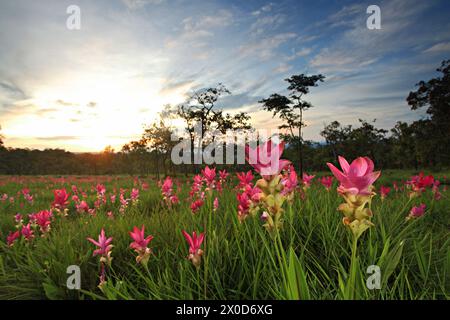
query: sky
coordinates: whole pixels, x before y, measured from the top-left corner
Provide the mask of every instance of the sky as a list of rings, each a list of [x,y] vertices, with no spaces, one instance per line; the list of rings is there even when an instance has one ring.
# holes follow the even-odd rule
[[[418,81],[433,78],[442,60],[450,58],[450,2],[446,0],[415,1],[411,0],[362,1],[336,0],[303,1],[299,0],[274,1],[234,0],[100,0],[91,1],[61,0],[48,1],[0,0],[0,123],[7,147],[60,148],[76,152],[99,151],[109,144],[118,150],[126,142],[139,138],[145,124],[151,123],[165,104],[179,105],[193,91],[223,83],[233,93],[221,100],[218,106],[229,112],[249,112],[255,128],[273,129],[281,122],[262,109],[258,101],[274,93],[287,94],[285,78],[295,74],[322,74],[326,76],[325,82],[312,89],[307,99],[315,106],[305,113],[306,125],[303,138],[321,142],[320,130],[334,119],[344,124],[358,125],[358,119],[375,120],[378,127],[389,129],[398,121],[410,122],[425,116],[423,111],[410,111],[405,99]],[[369,30],[366,25],[368,5],[377,4],[381,11],[381,29]],[[66,11],[70,5],[78,5],[81,13],[79,30],[68,30],[66,22],[70,15]]]

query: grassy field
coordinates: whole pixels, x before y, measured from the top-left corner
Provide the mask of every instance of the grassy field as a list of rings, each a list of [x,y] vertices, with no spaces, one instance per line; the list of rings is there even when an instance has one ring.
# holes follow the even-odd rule
[[[373,226],[362,235],[352,256],[352,235],[342,223],[342,214],[336,210],[343,201],[336,192],[337,182],[329,192],[315,179],[310,188],[301,193],[296,192],[292,202],[284,204],[284,226],[276,235],[268,234],[259,216],[250,217],[241,223],[237,218],[236,179],[231,173],[221,193],[214,189],[212,196],[207,195],[203,206],[194,215],[187,200],[192,179],[178,178],[175,188],[180,204],[169,207],[163,202],[160,188],[155,178],[106,177],[0,177],[0,199],[5,193],[9,197],[0,202],[0,299],[353,299],[448,299],[450,295],[450,193],[441,188],[442,198],[435,201],[432,191],[428,190],[416,198],[410,199],[407,190],[392,191],[383,201],[377,194],[372,201]],[[43,236],[35,229],[35,239],[27,241],[22,237],[9,247],[6,242],[9,232],[16,230],[15,214],[19,213],[25,216],[45,209],[49,210],[54,198],[52,190],[64,188],[72,194],[72,185],[85,192],[78,195],[92,208],[97,198],[96,186],[99,182],[106,187],[106,203],[100,205],[94,213],[78,213],[73,200],[69,202],[67,216],[54,214],[50,231]],[[102,227],[108,237],[113,237],[112,262],[106,271],[106,285],[98,289],[100,266],[98,256],[93,256],[94,246],[86,237],[97,238]],[[131,240],[129,233],[134,226],[142,227],[155,238],[150,243],[153,253],[146,267],[135,262],[136,253],[129,247]],[[189,248],[181,230],[205,232],[201,265],[197,269],[187,258]],[[400,187],[414,172],[388,171],[374,184],[377,189],[382,185],[391,186],[395,179]],[[133,187],[140,190],[139,200],[132,203],[121,213],[119,200],[112,204],[109,197],[114,194],[119,198],[120,188],[126,189],[123,194],[129,195]],[[78,265],[81,271],[81,290],[69,290],[66,286],[69,265]],[[377,265],[381,273],[380,289],[368,289],[365,281],[372,275],[366,271],[370,265]],[[422,203],[426,205],[426,213],[418,219],[405,220],[411,208]],[[25,187],[33,197],[33,204],[25,199],[22,192]],[[443,181],[450,175],[446,173],[435,173],[435,178]],[[220,207],[214,212],[213,201],[217,195]]]

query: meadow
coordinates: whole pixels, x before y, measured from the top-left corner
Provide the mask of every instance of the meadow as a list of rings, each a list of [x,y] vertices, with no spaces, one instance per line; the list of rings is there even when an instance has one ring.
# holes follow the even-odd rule
[[[293,179],[295,172],[281,173],[284,180],[292,177],[289,194],[283,193],[282,206],[277,209],[282,218],[267,212],[251,196],[253,191],[248,191],[249,199],[242,197],[247,185],[255,189],[254,182],[261,178],[256,169],[245,175],[205,168],[198,176],[180,176],[168,178],[117,176],[0,176],[0,299],[448,299],[450,278],[450,201],[447,187],[449,172],[426,172],[422,177],[411,171],[383,171],[374,185],[370,206],[372,225],[357,237],[343,221],[343,214],[337,210],[344,201],[330,172],[322,172]],[[81,290],[72,290],[67,287],[67,268],[72,265],[80,266]],[[367,272],[371,265],[378,267],[380,278],[373,281],[375,288],[368,286],[367,282],[373,271]],[[188,242],[183,230],[190,235],[204,233],[204,240],[197,243]],[[104,240],[100,249],[94,244],[103,229],[109,241]],[[145,226],[144,237],[134,230],[135,238],[129,237],[134,228]],[[419,183],[432,173],[434,183]],[[270,226],[271,217],[275,217],[274,225]]]

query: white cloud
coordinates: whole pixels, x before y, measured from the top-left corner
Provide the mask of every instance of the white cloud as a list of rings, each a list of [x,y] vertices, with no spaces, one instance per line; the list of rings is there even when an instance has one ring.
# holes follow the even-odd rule
[[[444,42],[436,44],[429,48],[424,51],[426,53],[446,52],[450,51],[450,42]]]
[[[162,3],[165,0],[122,0],[122,1],[128,8],[132,10],[141,8],[149,4],[157,5]]]

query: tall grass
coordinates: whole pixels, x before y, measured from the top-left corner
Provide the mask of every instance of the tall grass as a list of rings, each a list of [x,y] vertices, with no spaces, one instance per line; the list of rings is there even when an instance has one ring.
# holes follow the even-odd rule
[[[48,208],[53,198],[52,189],[63,185],[70,190],[71,181],[48,182],[44,179],[13,181],[3,178],[0,193],[14,194],[26,185],[35,193],[35,204],[20,206],[19,196],[14,203],[0,201],[0,299],[300,299],[448,299],[450,278],[450,201],[448,191],[436,202],[428,191],[418,199],[410,200],[406,192],[392,193],[383,201],[375,196],[372,205],[374,227],[366,231],[355,246],[350,232],[342,225],[342,215],[335,209],[342,201],[334,190],[327,192],[321,185],[315,184],[307,191],[304,200],[298,196],[285,207],[283,229],[271,236],[263,227],[259,217],[250,217],[240,224],[236,211],[237,202],[233,181],[219,196],[220,208],[213,213],[212,197],[195,215],[191,213],[188,202],[181,201],[180,205],[170,209],[163,204],[159,190],[154,181],[149,181],[150,189],[142,192],[138,204],[127,209],[122,216],[115,207],[106,207],[98,210],[96,216],[76,213],[72,204],[68,217],[57,217],[53,223],[51,232],[44,238],[36,238],[30,244],[22,240],[9,248],[5,243],[6,234],[14,228],[13,215],[19,212],[25,214]],[[102,228],[113,238],[112,265],[108,272],[106,286],[101,290],[97,287],[99,266],[97,257],[92,257],[93,246],[85,237],[96,237]],[[151,245],[154,251],[147,268],[135,263],[135,254],[129,247],[130,242],[129,231],[144,224],[147,232],[155,237]],[[206,232],[201,268],[196,269],[187,258],[188,247],[181,233],[181,229]],[[66,270],[69,265],[77,265],[81,268],[82,290],[69,290],[66,286],[67,275]],[[381,289],[367,289],[366,280],[371,275],[366,272],[369,265],[378,265],[381,271]],[[417,203],[426,203],[428,210],[422,218],[409,221],[404,220],[410,208]],[[131,188],[133,179],[111,179],[106,185],[109,192],[114,187]],[[187,198],[188,186],[183,182],[180,199]],[[116,217],[112,220],[105,215],[112,209]],[[90,189],[92,181],[78,183]]]

